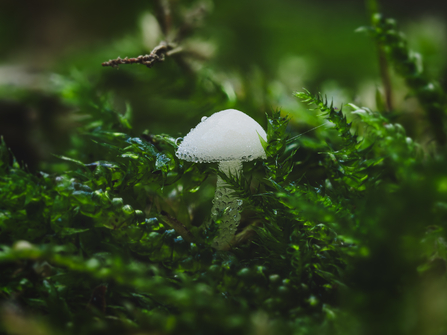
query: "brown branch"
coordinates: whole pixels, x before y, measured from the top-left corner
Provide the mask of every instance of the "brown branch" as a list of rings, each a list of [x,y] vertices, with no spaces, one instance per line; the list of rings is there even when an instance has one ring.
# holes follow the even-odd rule
[[[380,43],[376,42],[376,46],[377,48],[379,65],[380,75],[385,95],[385,104],[386,112],[391,112],[393,109],[392,91],[392,87],[389,70],[388,63],[383,47]],[[366,0],[366,6],[369,12],[372,26],[374,26],[373,18],[375,14],[380,12],[380,5],[379,1],[375,0]]]
[[[253,239],[256,234],[256,232],[254,228],[255,227],[259,226],[260,224],[259,222],[255,222],[244,228],[241,232],[234,236],[232,240],[226,245],[221,248],[220,250],[228,251],[237,246],[247,242]]]
[[[146,65],[149,69],[156,63],[164,61],[166,56],[171,56],[173,53],[180,52],[175,50],[173,45],[165,42],[161,42],[158,46],[153,49],[150,54],[145,55],[141,55],[135,58],[130,58],[126,57],[123,59],[119,57],[110,61],[101,63],[105,67],[109,66],[117,68],[120,64],[134,64],[136,63]]]
[[[381,78],[384,89],[385,95],[385,100],[386,112],[390,112],[393,110],[392,93],[392,87],[389,70],[388,63],[382,46],[378,44],[377,45],[378,49],[378,53],[380,73]]]
[[[176,9],[172,4],[173,0],[154,0],[157,19],[163,33],[165,40],[170,42],[163,41],[148,54],[139,56],[135,58],[130,58],[126,57],[123,59],[120,57],[102,63],[103,67],[111,67],[118,68],[119,65],[126,64],[142,64],[149,68],[153,67],[156,63],[164,61],[166,57],[172,56],[179,65],[190,73],[194,72],[183,57],[183,53],[179,55],[179,53],[184,51],[182,47],[177,47],[178,43],[190,36],[199,25],[208,11],[207,6],[200,4],[187,13],[183,15],[183,21],[173,37],[174,31],[172,27],[172,22],[175,15],[171,12],[171,8]],[[193,52],[189,54],[196,56]]]
[[[156,0],[155,2],[156,12],[156,16],[162,31],[165,36],[168,36],[171,30],[172,22],[172,18],[170,2],[167,0]]]

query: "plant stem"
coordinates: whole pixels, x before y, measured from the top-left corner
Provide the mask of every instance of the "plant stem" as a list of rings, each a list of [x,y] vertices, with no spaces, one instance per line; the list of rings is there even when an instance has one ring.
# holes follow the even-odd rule
[[[219,250],[227,249],[234,237],[241,218],[239,211],[240,211],[242,204],[242,200],[235,198],[232,194],[234,191],[228,187],[228,184],[218,175],[216,190],[211,213],[212,218],[215,222],[219,219],[221,221],[218,234],[213,243],[213,247]],[[238,177],[242,170],[242,162],[237,160],[233,161],[223,161],[219,163],[219,170],[225,173],[228,177],[233,176]]]
[[[390,112],[393,110],[392,95],[392,88],[389,70],[388,61],[384,50],[382,45],[376,40],[376,44],[378,55],[380,74],[381,79],[384,90],[385,98],[385,102],[386,112]],[[367,0],[366,4],[368,9],[371,20],[372,25],[374,25],[373,21],[372,16],[380,11],[380,6],[377,0]]]
[[[383,87],[384,87],[385,100],[386,112],[390,112],[393,110],[392,95],[392,88],[390,76],[389,72],[389,68],[385,53],[382,46],[378,43],[377,43],[380,72]]]

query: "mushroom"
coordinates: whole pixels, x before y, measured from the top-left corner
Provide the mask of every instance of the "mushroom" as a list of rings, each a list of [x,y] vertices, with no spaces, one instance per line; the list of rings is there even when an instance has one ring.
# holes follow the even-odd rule
[[[267,141],[267,135],[263,128],[253,119],[247,115],[235,109],[228,109],[216,113],[209,117],[203,117],[200,123],[188,133],[179,146],[176,154],[178,158],[198,163],[206,163],[219,162],[219,170],[223,172],[228,176],[240,176],[242,169],[242,161],[249,161],[259,158],[265,159],[266,155],[260,140]],[[240,221],[240,211],[243,201],[232,196],[233,192],[223,180],[218,175],[216,190],[211,215],[215,220],[222,214],[218,235],[213,242],[213,247],[220,250],[227,249],[235,234]]]

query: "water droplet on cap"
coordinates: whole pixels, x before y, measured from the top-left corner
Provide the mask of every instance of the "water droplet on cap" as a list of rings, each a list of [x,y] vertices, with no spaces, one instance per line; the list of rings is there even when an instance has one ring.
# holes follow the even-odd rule
[[[205,121],[207,118],[208,117],[204,116],[201,118],[201,122]]]

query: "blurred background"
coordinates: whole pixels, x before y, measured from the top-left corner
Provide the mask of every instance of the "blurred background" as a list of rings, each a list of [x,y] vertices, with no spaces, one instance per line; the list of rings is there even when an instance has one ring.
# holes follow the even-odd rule
[[[265,125],[264,113],[279,109],[292,117],[291,132],[300,133],[322,124],[322,119],[305,108],[292,94],[304,87],[315,93],[321,92],[333,98],[336,104],[351,102],[375,109],[375,90],[381,87],[376,46],[370,37],[354,30],[369,23],[369,16],[364,0],[329,1],[265,0],[211,1],[147,0],[121,1],[89,0],[30,0],[20,1],[0,0],[0,133],[19,161],[26,163],[29,169],[57,170],[51,163],[56,160],[51,154],[62,154],[88,161],[95,158],[75,151],[83,120],[79,112],[93,104],[96,99],[107,99],[111,109],[123,114],[131,107],[131,123],[133,135],[166,133],[175,137],[182,136],[198,123],[201,117],[226,108],[238,108]],[[410,47],[423,55],[425,71],[447,89],[447,3],[443,0],[410,1],[395,0],[382,3],[382,13],[398,20],[399,27],[407,35]],[[101,66],[102,62],[119,57],[135,57],[149,53],[161,40],[175,41],[179,34],[178,43],[184,51],[149,69],[139,64],[121,65],[119,69]],[[402,81],[391,72],[394,104],[399,121],[406,124],[411,137],[421,136],[412,124],[420,121],[423,113],[415,100],[408,93]]]

